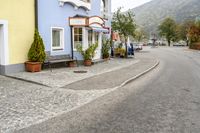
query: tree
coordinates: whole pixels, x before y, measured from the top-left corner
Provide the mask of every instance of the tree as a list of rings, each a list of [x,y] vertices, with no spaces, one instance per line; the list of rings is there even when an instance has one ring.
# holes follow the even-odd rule
[[[161,24],[158,28],[160,36],[164,36],[168,42],[169,47],[171,42],[171,41],[176,38],[177,33],[176,31],[177,27],[175,26],[177,26],[175,21],[174,20],[170,18],[166,18]]]
[[[112,28],[114,31],[118,31],[120,35],[124,36],[125,40],[126,52],[126,58],[127,56],[127,41],[129,36],[132,36],[136,28],[136,26],[134,18],[134,14],[130,11],[126,12],[127,13],[122,13],[121,10],[121,8],[120,8],[114,13],[112,23]]]
[[[198,42],[200,41],[200,21],[197,21],[191,25],[188,31],[188,36],[190,40],[191,43]]]
[[[188,45],[189,42],[188,37],[188,33],[190,28],[194,23],[194,22],[190,20],[188,21],[189,20],[185,21],[177,26],[177,28],[178,40],[181,40],[186,41],[187,45]]]
[[[143,40],[144,38],[145,40],[146,34],[144,31],[144,30],[141,29],[137,29],[133,34],[135,35],[133,35],[136,41],[139,42]]]
[[[39,34],[38,30],[35,30],[34,36],[34,40],[32,44],[30,50],[29,48],[28,57],[29,61],[36,62],[43,62],[45,60],[46,56],[45,51],[45,47],[42,39],[40,35]]]

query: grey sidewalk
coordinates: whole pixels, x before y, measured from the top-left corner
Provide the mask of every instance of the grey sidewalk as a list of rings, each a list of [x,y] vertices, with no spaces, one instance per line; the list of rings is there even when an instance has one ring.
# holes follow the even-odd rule
[[[94,65],[91,67],[87,67],[81,66],[73,68],[68,68],[70,67],[65,68],[61,68],[53,69],[52,73],[50,70],[44,70],[38,73],[21,72],[13,74],[7,75],[9,76],[17,78],[35,82],[47,86],[54,88],[59,88],[78,81],[82,80],[86,78],[93,77],[93,76],[109,72],[121,69],[128,66],[138,63],[141,60],[133,58],[127,59],[122,59],[118,58],[116,59],[112,59],[106,62],[101,63]],[[87,71],[87,73],[74,73],[74,71]]]
[[[125,81],[129,79],[146,70],[152,66],[157,62],[155,59],[144,58],[140,60],[140,62],[133,65],[130,65],[121,69],[103,74],[99,75],[89,78],[85,79],[63,87],[61,87],[65,89],[80,90],[100,90],[104,89],[113,88],[120,85]]]
[[[145,58],[141,57],[143,58],[139,58],[140,62],[130,62],[130,60],[121,60],[131,63],[121,68],[115,66],[115,72],[113,69],[109,73],[108,69],[104,69],[104,74],[101,74],[99,69],[99,74],[83,80],[66,85],[62,88],[58,88],[46,87],[13,79],[0,76],[0,133],[9,133],[16,132],[24,128],[28,129],[31,125],[35,125],[37,124],[44,123],[50,119],[58,116],[65,113],[84,105],[94,100],[115,90],[113,87],[117,86],[126,80],[144,71],[156,63],[156,60],[151,58]],[[94,70],[98,68],[92,68]],[[103,66],[103,64],[100,65]]]

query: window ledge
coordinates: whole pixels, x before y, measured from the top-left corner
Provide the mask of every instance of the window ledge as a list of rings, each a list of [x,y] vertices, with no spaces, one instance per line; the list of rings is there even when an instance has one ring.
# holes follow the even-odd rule
[[[52,49],[52,51],[63,51],[65,49],[61,48],[59,49]]]

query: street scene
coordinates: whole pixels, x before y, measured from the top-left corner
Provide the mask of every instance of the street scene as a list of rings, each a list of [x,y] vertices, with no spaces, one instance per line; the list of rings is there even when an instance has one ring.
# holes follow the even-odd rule
[[[18,0],[0,0],[0,133],[200,133],[200,33],[200,4],[198,0],[178,0],[175,2],[172,0],[132,0],[134,1],[109,0],[21,0],[20,5]]]
[[[86,79],[60,87],[47,87],[33,83],[22,81],[8,77],[1,77],[1,132],[7,132],[11,131],[20,132],[73,132],[160,132],[192,132],[197,133],[200,129],[199,100],[200,102],[199,93],[199,82],[200,76],[198,72],[200,63],[199,60],[200,52],[186,49],[188,48],[155,48],[147,47],[143,51],[136,53],[137,59],[130,59],[133,63],[125,67],[101,74],[98,74]],[[126,81],[150,68],[156,64],[159,59],[159,65],[154,67],[152,71],[147,74],[137,78],[133,82],[129,82],[122,87],[118,87]],[[187,70],[193,69],[192,72]]]

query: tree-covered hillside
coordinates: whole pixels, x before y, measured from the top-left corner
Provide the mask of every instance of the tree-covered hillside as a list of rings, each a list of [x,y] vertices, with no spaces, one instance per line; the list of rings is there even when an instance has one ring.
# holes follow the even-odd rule
[[[156,32],[157,30],[158,25],[167,17],[170,17],[174,19],[178,22],[182,22],[185,20],[194,19],[198,16],[200,16],[200,0],[153,0],[143,5],[133,9],[132,10],[136,16],[135,16],[137,24],[138,24],[143,27],[148,32]]]

